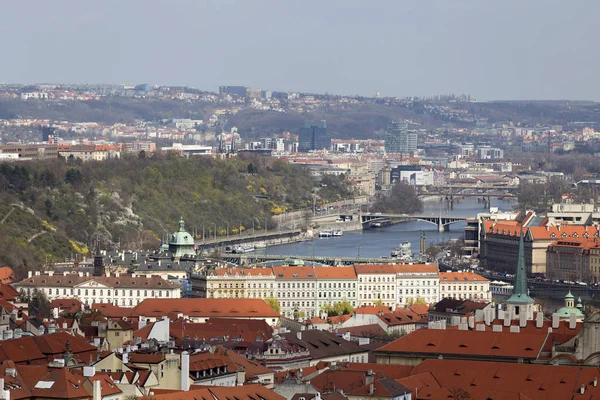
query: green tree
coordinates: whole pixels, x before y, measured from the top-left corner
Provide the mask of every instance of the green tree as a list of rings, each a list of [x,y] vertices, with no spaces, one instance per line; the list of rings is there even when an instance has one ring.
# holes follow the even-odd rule
[[[42,318],[47,318],[51,317],[51,305],[44,292],[40,291],[35,291],[31,297],[29,301],[29,315],[34,316],[38,316]]]
[[[390,194],[384,194],[380,193],[377,197],[371,209],[372,212],[393,213],[408,213],[406,214],[422,211],[423,207],[422,201],[418,197],[413,187],[403,182],[397,182],[393,187]]]
[[[253,175],[258,173],[258,169],[253,162],[250,162],[247,167],[247,173]]]
[[[374,306],[381,306],[383,305],[383,301],[380,299],[378,299],[374,301]]]
[[[350,314],[354,312],[354,307],[347,301],[343,301],[341,302],[337,302],[332,305],[326,304],[321,307],[321,311],[326,312],[329,317],[333,316],[344,315]]]
[[[278,300],[274,298],[266,298],[265,301],[273,310],[279,314],[281,313],[280,309],[280,305]]]

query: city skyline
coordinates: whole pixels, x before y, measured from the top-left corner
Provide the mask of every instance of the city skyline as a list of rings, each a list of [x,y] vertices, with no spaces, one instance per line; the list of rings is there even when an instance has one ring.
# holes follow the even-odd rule
[[[451,2],[384,2],[373,5],[355,1],[318,3],[313,1],[297,4],[268,1],[242,2],[141,2],[86,4],[67,1],[56,4],[9,4],[4,7],[5,23],[0,29],[0,42],[12,61],[0,66],[0,81],[12,83],[54,82],[77,83],[143,83],[192,86],[216,92],[219,85],[242,85],[273,90],[372,96],[378,91],[383,96],[416,96],[449,93],[469,93],[481,100],[540,99],[600,100],[600,87],[595,78],[596,55],[589,50],[595,12],[600,6],[590,1],[574,3],[536,1],[524,5],[515,1],[491,5],[471,1]]]

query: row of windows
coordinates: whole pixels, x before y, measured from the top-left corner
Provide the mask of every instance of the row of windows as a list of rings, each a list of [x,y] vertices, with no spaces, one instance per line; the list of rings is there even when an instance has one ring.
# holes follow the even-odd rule
[[[378,276],[380,277],[366,277],[364,278],[364,282],[391,282],[395,281],[396,278],[395,277],[393,278],[389,276],[388,277],[384,277]],[[359,282],[363,282],[363,278],[361,277],[359,277]]]
[[[349,282],[347,286],[345,282],[340,283],[334,282],[333,281],[333,285],[330,281],[327,285],[327,283],[319,283],[319,288],[331,288],[338,289],[345,288],[356,288],[356,283],[352,283],[352,287]]]
[[[399,292],[400,295],[405,294],[418,294],[416,295],[423,294],[432,294],[430,293],[436,294],[438,290],[434,289],[422,289],[422,293],[421,290],[417,288],[418,289],[405,289],[403,294],[403,289],[400,289]]]
[[[456,290],[460,291],[462,290],[462,286],[449,285],[448,288],[449,291]],[[469,285],[468,288],[465,284],[464,289],[464,290],[473,291],[473,290],[477,291],[477,287],[476,285],[474,286]],[[483,285],[481,285],[480,290],[480,291],[484,291],[485,290]],[[441,290],[443,291],[445,290],[445,286],[441,286]]]
[[[283,301],[282,303],[281,301],[281,307],[313,307],[315,306],[315,302],[314,301],[310,302],[306,301],[307,302],[301,301],[303,302],[287,302]]]
[[[372,299],[370,298],[377,299],[386,299],[384,298],[391,299],[395,297],[392,294],[388,293],[379,294],[379,292],[376,296],[374,293],[372,298],[370,293],[368,294],[362,294],[362,296],[360,296],[360,298],[365,299]]]
[[[324,297],[336,297],[340,298],[342,297],[346,297],[346,296],[342,296],[343,294],[343,292],[333,292],[329,291],[331,292],[319,292],[319,298]],[[350,296],[351,292],[347,292],[347,298],[348,297],[355,297],[355,292],[352,292],[352,296]]]
[[[362,286],[362,284],[359,288],[359,290],[365,291],[364,290],[368,291],[377,290],[386,290],[391,291],[395,290],[393,286],[385,286],[387,285],[381,286],[374,286],[366,285]]]
[[[228,283],[218,283],[218,288],[239,288],[243,289],[244,287],[244,283],[234,283],[236,284],[231,283],[227,284]],[[265,288],[266,289],[268,287],[266,283],[265,284],[259,283],[258,286],[259,289]],[[257,288],[257,284],[255,282],[252,286],[252,288],[256,289]],[[208,286],[209,288],[213,288],[215,284],[211,283]],[[274,288],[274,284],[272,283],[271,282],[270,287],[272,289]],[[248,284],[247,288],[250,289],[250,284]]]
[[[315,297],[316,294],[313,292],[297,292],[294,291],[290,292],[277,292],[277,297],[280,298],[290,298],[288,297],[294,298],[299,297],[297,298],[306,297]]]
[[[438,284],[440,282],[437,280],[424,280],[422,281],[405,281],[407,286],[434,286]],[[403,280],[399,280],[398,284],[401,286],[403,285]]]
[[[62,295],[75,295],[75,293],[79,296],[96,296],[97,294],[100,296],[104,296],[104,289],[95,290],[97,289],[70,289],[62,288]],[[157,291],[151,290],[152,291],[144,290],[143,295],[145,297],[151,296],[152,297],[163,297],[163,293],[161,290]],[[61,295],[61,289],[46,288],[39,288],[43,291],[47,291],[48,295]],[[129,290],[129,296],[138,296],[142,296],[142,291],[140,290]],[[114,296],[119,296],[119,292],[123,296],[127,296],[127,290],[114,290]],[[106,290],[106,296],[111,296],[111,290]],[[170,297],[170,292],[165,290],[165,297]],[[28,288],[27,293],[32,294],[32,288]],[[34,291],[37,289],[33,289]]]

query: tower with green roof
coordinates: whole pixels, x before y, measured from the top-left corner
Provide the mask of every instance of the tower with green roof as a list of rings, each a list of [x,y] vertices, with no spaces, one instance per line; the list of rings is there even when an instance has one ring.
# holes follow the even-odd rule
[[[173,254],[174,259],[178,259],[185,255],[192,255],[196,253],[195,248],[195,242],[193,236],[185,230],[185,223],[182,216],[179,222],[179,227],[178,231],[174,232],[169,236],[168,245],[169,251]]]
[[[519,242],[518,259],[513,290],[511,297],[506,301],[509,314],[512,319],[520,319],[522,313],[526,313],[526,320],[533,320],[533,310],[534,300],[528,295],[527,282],[527,273],[524,252],[524,238],[522,230],[521,231]]]
[[[582,321],[584,317],[583,310],[583,305],[581,299],[579,297],[577,306],[575,306],[575,299],[570,290],[570,288],[568,293],[565,297],[565,306],[559,309],[556,313],[560,319],[566,320],[570,320],[571,314],[575,315],[577,321]]]

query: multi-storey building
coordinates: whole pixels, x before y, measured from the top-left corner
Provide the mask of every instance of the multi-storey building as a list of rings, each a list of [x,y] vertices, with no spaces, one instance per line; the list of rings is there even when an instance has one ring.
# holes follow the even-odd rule
[[[438,303],[440,294],[439,290],[440,278],[438,264],[401,264],[395,265],[398,293],[397,304],[403,307],[409,303],[418,299],[416,298],[421,298],[428,304]]]
[[[321,121],[306,121],[304,127],[299,130],[299,151],[303,152],[307,152],[311,150],[322,150],[324,149],[329,150],[331,146],[331,138],[327,129],[327,124],[325,120]]]
[[[275,297],[275,276],[272,268],[217,268],[209,271],[203,278],[199,280],[201,289],[198,294],[200,297],[215,298],[259,298],[263,299]]]
[[[307,266],[274,266],[272,268],[275,275],[276,283],[276,297],[279,302],[282,316],[292,318],[309,318],[319,315],[319,308],[316,302],[317,294],[317,279],[315,269],[321,267]]]
[[[524,232],[524,250],[525,262],[528,274],[546,274],[546,251],[549,245],[559,239],[582,238],[600,238],[600,228],[596,226],[577,225],[539,226],[524,227],[513,223],[497,223],[493,221],[485,221],[480,238],[481,258],[485,266],[490,269],[514,273],[517,260],[520,231]]]
[[[546,254],[547,258],[546,273],[548,278],[571,281],[581,281],[591,283],[597,283],[600,279],[600,243],[597,238],[578,238],[573,237],[557,240],[548,246]]]
[[[134,277],[117,273],[113,275],[109,273],[99,276],[80,273],[72,273],[54,274],[52,270],[45,274],[36,271],[34,276],[31,270],[28,277],[14,285],[15,289],[30,295],[37,291],[43,292],[49,300],[69,298],[76,298],[86,305],[91,305],[95,303],[110,303],[125,307],[133,307],[148,298],[160,298],[169,299],[181,297],[180,286],[158,277]]]
[[[418,138],[417,133],[409,130],[407,123],[393,122],[388,127],[385,137],[385,149],[386,153],[414,153],[417,149],[417,142]]]
[[[9,145],[0,145],[0,153],[2,157],[7,156],[14,156],[12,157],[19,160],[40,159],[54,159],[58,157],[58,146],[54,144],[11,144]]]
[[[357,264],[354,266],[358,281],[358,295],[357,302],[358,306],[369,305],[375,305],[379,303],[386,306],[390,307],[396,304],[396,295],[397,291],[396,276],[396,269],[394,265],[388,264]]]
[[[354,267],[315,267],[317,278],[317,306],[319,309],[326,304],[332,305],[339,302],[348,301],[354,307],[356,307],[357,281],[356,273]]]
[[[462,300],[468,299],[478,301],[491,301],[490,282],[485,278],[472,272],[439,272],[440,298],[450,298]]]

